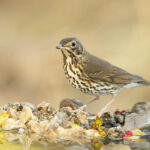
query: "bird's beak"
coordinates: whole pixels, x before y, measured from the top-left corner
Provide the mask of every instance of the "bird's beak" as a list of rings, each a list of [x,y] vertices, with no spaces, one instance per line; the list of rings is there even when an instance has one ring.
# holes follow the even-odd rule
[[[62,45],[60,44],[56,46],[56,49],[61,49],[62,47]]]

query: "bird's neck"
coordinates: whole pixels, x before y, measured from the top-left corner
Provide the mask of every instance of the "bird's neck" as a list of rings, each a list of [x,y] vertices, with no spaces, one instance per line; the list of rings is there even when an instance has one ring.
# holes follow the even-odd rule
[[[75,67],[78,62],[78,59],[75,57],[67,56],[69,57],[64,57],[64,65],[68,64],[73,65],[74,63]]]
[[[73,54],[65,51],[62,51],[63,57],[64,65],[68,63],[71,64],[77,64],[79,60],[80,59]]]

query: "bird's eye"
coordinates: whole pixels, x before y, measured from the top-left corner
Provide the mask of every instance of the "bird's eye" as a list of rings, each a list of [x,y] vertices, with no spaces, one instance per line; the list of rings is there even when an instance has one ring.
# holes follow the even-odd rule
[[[72,42],[72,46],[75,47],[76,46],[76,42],[74,42],[76,41]]]

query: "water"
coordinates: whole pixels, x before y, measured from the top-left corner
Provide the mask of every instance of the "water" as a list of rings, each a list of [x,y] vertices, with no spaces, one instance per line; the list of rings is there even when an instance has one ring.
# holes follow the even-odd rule
[[[0,150],[63,150],[64,148],[65,147],[61,145],[51,144],[43,146],[44,145],[35,142],[34,144],[33,142],[29,148],[26,148],[18,142],[8,142],[4,144],[0,144]]]
[[[29,147],[26,147],[18,141],[14,142],[7,142],[3,144],[0,144],[0,150],[91,150],[93,149],[88,147],[82,146],[77,144],[77,145],[66,146],[62,144],[53,144],[55,143],[47,144],[43,145],[43,143],[41,144],[37,142],[33,142]],[[145,140],[145,142],[140,142],[135,144],[135,142],[133,145],[132,141],[129,145],[122,144],[119,144],[111,143],[107,145],[102,145],[100,149],[96,149],[99,150],[150,150],[149,143],[148,141],[148,144]]]
[[[34,133],[27,134],[23,133],[23,134],[16,133],[15,131],[11,132],[10,131],[6,131],[4,132],[0,132],[0,150],[150,150],[150,136],[144,136],[144,139],[140,138],[139,139],[135,141],[119,140],[114,141],[108,140],[103,140],[103,143],[105,143],[105,145],[100,143],[98,139],[98,143],[94,146],[96,147],[95,149],[91,147],[92,143],[90,142],[84,141],[80,139],[57,140],[53,141],[46,138],[41,135],[33,134]]]
[[[5,144],[4,145],[0,144],[0,150],[87,150],[90,148],[86,148],[81,146],[76,145],[72,146],[67,146],[54,144],[50,144],[43,146],[42,144],[36,143],[37,142],[31,144],[30,148],[28,148],[28,149],[24,147],[18,142],[9,142]],[[102,146],[101,149],[102,150],[130,150],[130,147],[124,145],[120,145],[119,143],[119,145],[115,144],[115,145]]]

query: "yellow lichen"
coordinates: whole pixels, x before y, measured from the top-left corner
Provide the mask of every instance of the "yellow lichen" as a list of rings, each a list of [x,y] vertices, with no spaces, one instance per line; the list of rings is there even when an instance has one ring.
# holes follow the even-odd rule
[[[90,129],[92,129],[97,130],[100,135],[100,139],[101,138],[105,137],[106,133],[100,128],[103,122],[102,119],[97,116],[96,115],[96,119],[92,122]]]
[[[72,124],[71,126],[72,128],[79,127],[81,127],[77,124]]]
[[[5,112],[1,112],[3,113],[0,113],[0,126],[3,126],[5,124],[9,117],[9,114]]]

